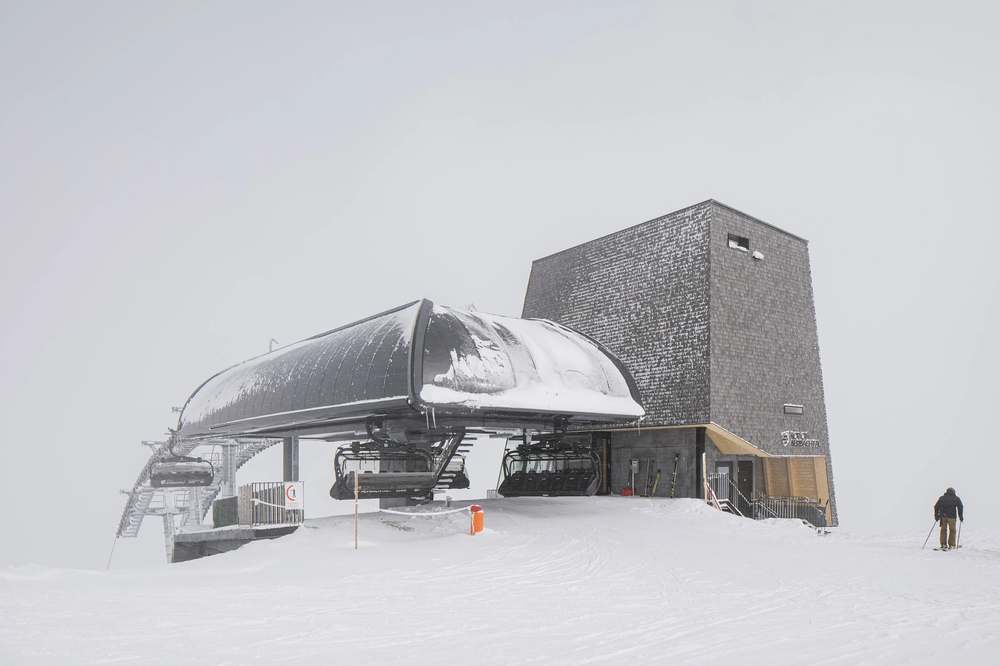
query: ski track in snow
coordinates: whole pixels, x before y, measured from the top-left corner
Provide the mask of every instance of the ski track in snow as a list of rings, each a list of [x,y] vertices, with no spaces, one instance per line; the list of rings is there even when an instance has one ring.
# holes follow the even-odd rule
[[[695,500],[651,500],[635,498],[526,498],[485,501],[486,531],[470,538],[468,516],[411,517],[362,514],[359,551],[353,551],[353,516],[317,519],[287,538],[253,544],[235,552],[169,567],[98,572],[28,566],[0,568],[0,664],[253,664],[257,663],[484,664],[740,663],[745,664],[927,664],[961,658],[962,663],[991,663],[1000,644],[1000,533],[965,530],[962,550],[951,554],[919,549],[925,535],[858,535],[838,532],[822,538],[797,521],[750,521],[720,513]]]

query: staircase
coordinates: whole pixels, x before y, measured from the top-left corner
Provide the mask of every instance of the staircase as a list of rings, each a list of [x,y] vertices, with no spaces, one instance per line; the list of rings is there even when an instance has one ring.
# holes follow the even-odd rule
[[[817,500],[801,497],[774,497],[755,492],[751,500],[740,492],[736,484],[728,474],[708,474],[706,478],[708,486],[715,495],[721,510],[744,517],[762,520],[771,518],[800,519],[819,529],[827,528],[826,513],[826,506]]]
[[[157,490],[148,487],[121,492],[129,496],[128,501],[120,522],[117,536],[123,538],[133,538],[137,536],[143,518],[147,513],[152,499]]]
[[[752,504],[751,500],[741,493],[738,487],[729,474],[707,474],[707,481],[719,504],[721,510],[743,517],[753,517]]]
[[[469,479],[465,472],[465,456],[473,446],[473,441],[462,440],[448,460],[438,478],[437,484],[434,488],[434,492],[455,489],[469,488]]]

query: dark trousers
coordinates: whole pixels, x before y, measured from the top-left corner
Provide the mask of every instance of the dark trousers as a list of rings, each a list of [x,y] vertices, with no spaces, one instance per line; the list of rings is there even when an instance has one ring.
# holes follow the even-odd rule
[[[940,543],[942,548],[946,546],[946,545],[952,548],[956,547],[956,518],[946,518],[941,518],[940,539]]]

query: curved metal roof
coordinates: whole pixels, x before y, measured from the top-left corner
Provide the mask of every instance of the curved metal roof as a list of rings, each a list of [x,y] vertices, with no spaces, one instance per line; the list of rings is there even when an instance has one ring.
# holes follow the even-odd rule
[[[436,420],[506,423],[518,428],[523,421],[603,422],[636,420],[643,412],[637,387],[625,367],[598,343],[574,331],[545,320],[526,320],[446,308],[422,299],[232,366],[208,379],[190,396],[179,417],[178,435],[185,437],[337,431],[335,425],[362,422],[370,418],[424,420],[429,413]]]

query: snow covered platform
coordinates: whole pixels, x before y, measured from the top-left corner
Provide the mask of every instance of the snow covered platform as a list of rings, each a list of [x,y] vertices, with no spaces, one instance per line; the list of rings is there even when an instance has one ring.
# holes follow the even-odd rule
[[[287,538],[252,543],[237,551],[172,566],[102,572],[24,566],[0,569],[0,636],[5,662],[21,664],[109,663],[182,664],[362,663],[367,664],[774,664],[992,664],[1000,644],[1000,532],[964,528],[961,551],[945,553],[919,549],[927,533],[864,535],[838,532],[824,537],[795,520],[749,521],[713,510],[695,499],[586,498],[526,498],[485,501],[485,532],[469,537],[467,514],[417,518],[379,512],[361,515],[360,549],[355,552],[353,515],[312,520]]]
[[[263,526],[249,527],[231,526],[219,528],[177,532],[174,536],[172,562],[177,563],[232,551],[254,541],[274,539],[291,534],[300,526],[296,525],[284,525],[282,526]]]

